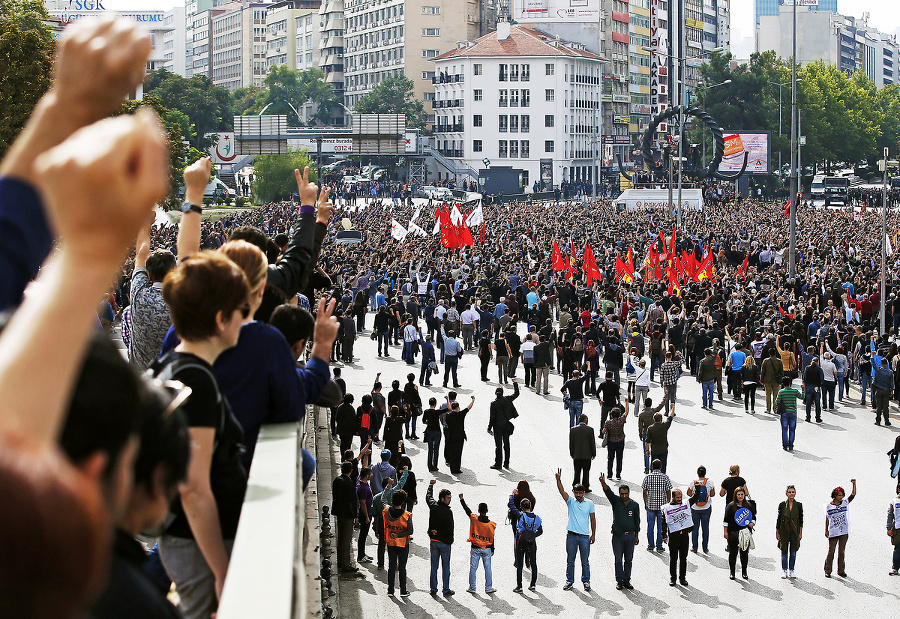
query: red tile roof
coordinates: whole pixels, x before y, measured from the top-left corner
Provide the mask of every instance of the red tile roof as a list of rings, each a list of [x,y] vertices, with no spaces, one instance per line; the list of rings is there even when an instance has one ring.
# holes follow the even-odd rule
[[[554,36],[524,25],[511,25],[509,38],[502,40],[498,40],[496,31],[481,37],[463,47],[446,52],[433,59],[440,60],[458,57],[537,56],[561,56],[594,59],[600,60],[600,56],[587,51],[570,47],[565,41],[559,40]]]

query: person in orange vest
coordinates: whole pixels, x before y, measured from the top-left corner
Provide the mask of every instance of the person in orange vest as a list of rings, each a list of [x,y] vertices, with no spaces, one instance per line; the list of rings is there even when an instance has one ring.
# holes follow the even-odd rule
[[[491,561],[494,550],[494,536],[497,524],[487,517],[488,507],[486,503],[480,503],[478,507],[478,515],[474,514],[466,504],[462,492],[459,497],[462,507],[470,519],[470,530],[468,540],[471,544],[471,551],[469,579],[469,587],[466,591],[472,594],[476,593],[476,573],[480,561],[484,563],[485,579],[485,593],[489,594],[497,592],[492,585],[492,578]]]
[[[390,507],[385,506],[382,513],[385,540],[388,554],[388,596],[394,596],[395,590],[395,574],[399,571],[400,596],[405,597],[410,596],[407,586],[406,566],[409,553],[409,540],[412,536],[413,530],[412,514],[404,509],[407,499],[407,493],[403,490],[398,490],[393,493]]]

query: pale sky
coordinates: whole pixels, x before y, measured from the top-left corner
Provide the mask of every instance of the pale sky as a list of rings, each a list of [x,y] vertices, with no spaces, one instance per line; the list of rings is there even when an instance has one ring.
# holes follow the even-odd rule
[[[864,12],[870,13],[869,24],[874,26],[882,32],[889,34],[900,34],[900,13],[898,9],[896,0],[838,0],[838,9],[841,14],[861,17]],[[750,54],[754,51],[755,27],[754,0],[731,0],[732,20],[731,26],[732,42],[732,52],[737,59],[749,59]]]

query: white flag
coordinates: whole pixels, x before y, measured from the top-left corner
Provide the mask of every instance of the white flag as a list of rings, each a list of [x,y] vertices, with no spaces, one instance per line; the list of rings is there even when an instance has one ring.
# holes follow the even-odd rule
[[[453,225],[457,226],[461,224],[463,220],[463,217],[458,207],[458,204],[455,204],[451,213],[451,221]]]
[[[432,235],[437,235],[440,231],[440,219],[436,219],[432,232]]]
[[[421,209],[421,207],[417,207],[410,221],[415,223],[418,219],[420,215]]]
[[[400,241],[404,240],[408,233],[408,232],[400,223],[393,219],[391,221],[391,236],[395,239]]]
[[[476,207],[467,217],[465,222],[467,226],[472,227],[476,226],[484,222],[483,211],[481,203],[479,203]]]
[[[889,236],[885,233],[885,241],[886,255],[890,257],[893,253],[893,249],[890,240]]]
[[[413,234],[416,236],[427,236],[426,231],[416,224],[415,221],[411,220],[408,227],[408,232]]]

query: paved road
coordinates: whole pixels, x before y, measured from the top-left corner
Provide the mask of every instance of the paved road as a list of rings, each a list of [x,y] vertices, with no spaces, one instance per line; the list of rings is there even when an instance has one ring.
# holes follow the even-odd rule
[[[453,546],[451,584],[457,595],[449,598],[429,595],[429,558],[424,491],[429,480],[424,442],[407,441],[423,497],[414,511],[415,532],[408,567],[412,596],[394,599],[386,596],[386,571],[378,572],[374,564],[362,564],[365,579],[339,582],[341,617],[454,617],[468,619],[494,614],[524,617],[570,613],[627,617],[669,615],[774,617],[788,610],[795,616],[894,616],[900,597],[900,577],[889,577],[891,547],[885,532],[886,507],[895,493],[885,453],[893,444],[900,421],[895,413],[894,428],[875,427],[869,409],[847,402],[834,413],[824,413],[824,424],[799,424],[794,453],[782,451],[778,418],[765,414],[764,392],[755,416],[747,413],[734,401],[717,402],[715,412],[700,410],[700,386],[688,375],[680,379],[678,414],[670,431],[669,476],[683,490],[692,480],[698,465],[705,464],[718,489],[731,464],[738,463],[759,509],[755,551],[750,551],[750,581],[730,581],[721,525],[725,498],[714,497],[709,556],[689,554],[688,587],[668,587],[668,551],[658,554],[646,551],[644,531],[635,554],[632,591],[616,591],[610,540],[611,509],[602,493],[590,496],[597,503],[598,537],[591,550],[592,591],[564,590],[566,508],[556,489],[553,473],[560,466],[565,482],[571,481],[572,465],[568,455],[568,413],[562,409],[559,375],[551,374],[551,396],[544,397],[525,390],[516,402],[520,415],[512,441],[511,471],[499,472],[488,468],[493,462],[493,438],[486,433],[489,408],[497,382],[481,383],[475,353],[467,353],[461,364],[459,394],[465,404],[473,394],[477,403],[467,419],[468,440],[463,456],[463,474],[452,476],[442,460],[437,487],[452,490],[456,540]],[[511,529],[505,523],[507,497],[520,479],[528,480],[537,500],[536,513],[543,517],[545,533],[538,542],[539,579],[536,593],[515,594]],[[468,521],[456,496],[463,491],[471,508],[485,500],[498,527],[492,568],[497,594],[484,595],[483,571],[478,573],[478,595],[466,593],[469,566]],[[822,570],[828,544],[824,536],[824,508],[832,488],[840,484],[849,490],[851,476],[858,479],[858,497],[850,506],[851,532],[847,549],[847,578],[826,579]],[[777,508],[787,484],[794,484],[805,509],[806,526],[798,555],[796,580],[783,580],[774,529]],[[364,334],[354,349],[360,360],[342,371],[349,389],[358,399],[370,389],[377,371],[388,389],[392,379],[404,381],[410,367],[399,360],[400,350],[394,347],[391,359],[377,359],[375,344]],[[639,499],[643,470],[635,419],[627,421],[623,479]],[[591,470],[594,491],[601,491],[597,477],[606,465],[603,449]],[[584,405],[595,429],[599,423],[599,405],[594,401]],[[446,389],[420,389],[424,402],[433,395],[442,401]],[[654,382],[650,396],[658,402],[662,390]],[[376,555],[371,541],[367,553]]]

